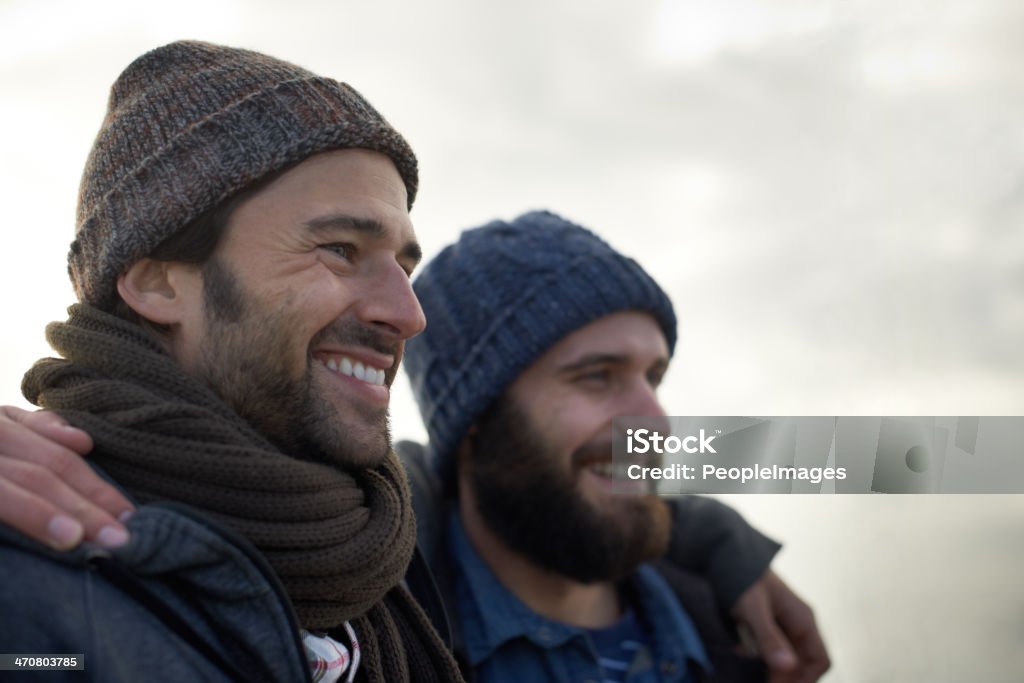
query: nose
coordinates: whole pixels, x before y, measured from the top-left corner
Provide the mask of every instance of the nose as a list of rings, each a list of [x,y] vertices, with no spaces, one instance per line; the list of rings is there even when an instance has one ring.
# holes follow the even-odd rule
[[[359,316],[364,322],[401,340],[406,340],[422,332],[426,325],[425,315],[414,292],[408,275],[397,261],[390,260],[380,264],[375,269],[375,277],[369,278],[359,309]]]
[[[670,431],[666,413],[657,396],[656,389],[645,377],[638,377],[626,396],[621,409],[625,411],[620,415],[627,416],[641,417],[646,419],[630,421],[630,427],[645,427],[651,430],[666,433]]]
[[[628,398],[630,409],[634,411],[628,414],[641,416],[664,417],[666,413],[657,396],[656,388],[645,378],[638,378]]]

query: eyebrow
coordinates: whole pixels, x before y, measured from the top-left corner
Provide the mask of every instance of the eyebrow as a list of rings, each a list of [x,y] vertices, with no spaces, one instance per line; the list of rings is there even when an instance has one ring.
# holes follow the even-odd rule
[[[346,214],[330,214],[314,218],[306,222],[305,226],[313,233],[328,233],[338,230],[353,231],[379,240],[387,235],[387,230],[382,223],[374,219],[358,217]],[[415,267],[422,259],[422,249],[419,243],[413,239],[404,244],[398,252],[399,256],[411,260]]]
[[[558,368],[557,372],[561,374],[570,374],[579,370],[596,365],[622,365],[627,364],[630,360],[629,356],[623,354],[603,353],[593,353],[585,355],[578,359],[564,365]],[[659,357],[650,368],[662,370],[668,368],[668,359]]]
[[[558,373],[571,373],[590,366],[605,364],[622,364],[626,363],[628,359],[625,355],[608,353],[591,353],[583,356],[558,368]]]

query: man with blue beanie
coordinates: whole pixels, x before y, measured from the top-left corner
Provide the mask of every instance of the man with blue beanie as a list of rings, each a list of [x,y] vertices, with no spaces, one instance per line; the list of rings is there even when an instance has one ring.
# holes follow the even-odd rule
[[[668,503],[654,495],[611,494],[611,419],[619,415],[664,415],[655,393],[676,345],[676,319],[670,299],[643,269],[589,231],[549,212],[532,212],[510,222],[496,221],[466,232],[425,267],[413,286],[429,322],[426,330],[407,345],[405,364],[430,440],[426,449],[407,442],[398,445],[412,484],[420,545],[433,569],[453,622],[457,656],[467,677],[479,680],[728,681],[764,680],[762,661],[737,655],[730,628],[718,618],[724,607],[739,615],[755,581],[804,614],[801,626],[782,624],[799,655],[778,663],[764,652],[774,680],[816,680],[829,664],[808,609],[766,568],[778,546],[744,524],[735,513],[712,500],[690,496]],[[701,571],[711,584],[686,570]]]

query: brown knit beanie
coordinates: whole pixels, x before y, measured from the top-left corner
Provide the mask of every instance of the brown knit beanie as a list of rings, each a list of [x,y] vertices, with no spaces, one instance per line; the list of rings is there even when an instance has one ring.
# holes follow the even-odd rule
[[[87,162],[80,187],[75,238],[69,254],[69,272],[79,300],[110,311],[116,299],[116,279],[125,269],[205,212],[264,177],[322,151],[343,148],[363,148],[390,156],[405,184],[410,209],[417,191],[417,162],[409,145],[362,96],[348,85],[316,75],[297,66],[253,51],[189,41],[169,44],[141,56],[124,70],[112,87],[106,115]]]

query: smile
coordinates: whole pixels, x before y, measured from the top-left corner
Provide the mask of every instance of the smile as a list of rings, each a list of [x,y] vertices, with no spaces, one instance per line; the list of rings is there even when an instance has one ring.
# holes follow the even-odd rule
[[[317,359],[330,370],[365,382],[372,385],[383,386],[386,379],[386,374],[384,369],[374,367],[343,355],[333,355],[319,358]]]

